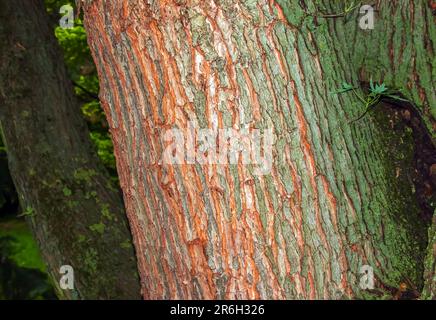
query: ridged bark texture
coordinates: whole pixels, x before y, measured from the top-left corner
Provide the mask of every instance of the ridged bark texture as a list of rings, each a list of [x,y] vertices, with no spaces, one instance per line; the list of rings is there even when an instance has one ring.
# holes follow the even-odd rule
[[[101,83],[101,99],[111,127],[120,177],[135,242],[144,298],[311,299],[364,297],[371,293],[359,288],[360,268],[366,264],[374,268],[377,289],[381,291],[407,281],[422,287],[423,258],[426,244],[426,228],[419,220],[419,209],[413,200],[411,183],[397,180],[389,146],[389,136],[379,128],[370,116],[355,124],[348,123],[363,112],[361,103],[351,94],[331,95],[345,81],[359,85],[361,69],[370,58],[402,71],[394,74],[388,69],[385,78],[402,88],[412,79],[414,84],[409,90],[418,105],[434,105],[434,92],[427,87],[432,68],[424,53],[415,54],[415,74],[422,72],[425,76],[420,79],[403,77],[410,71],[396,52],[410,53],[428,49],[421,43],[430,31],[434,43],[430,9],[423,3],[385,1],[380,6],[374,31],[359,30],[356,13],[352,19],[324,19],[317,16],[321,10],[328,13],[343,12],[341,3],[324,5],[333,1],[215,0],[152,0],[112,1],[84,1],[85,23]],[[161,138],[167,129],[184,128],[195,118],[202,128],[272,128],[274,132],[273,166],[270,174],[259,176],[253,174],[253,167],[241,164],[224,166],[195,164],[173,165],[162,163],[161,159],[167,143]],[[408,34],[417,24],[417,11],[424,14],[427,29],[410,43],[400,34]],[[393,37],[392,49],[386,49],[394,17],[401,20],[403,31]],[[373,80],[382,81],[380,74],[375,72]],[[415,12],[406,13],[411,5]]]
[[[38,0],[0,0],[0,120],[7,149],[10,169],[19,197],[20,203],[38,243],[49,272],[61,298],[70,299],[131,299],[140,298],[139,278],[137,274],[135,255],[121,196],[117,188],[113,186],[106,171],[99,163],[94,149],[91,145],[88,131],[66,71],[61,52],[57,44],[42,1]],[[59,286],[61,265],[71,265],[74,269],[74,290],[61,290]]]

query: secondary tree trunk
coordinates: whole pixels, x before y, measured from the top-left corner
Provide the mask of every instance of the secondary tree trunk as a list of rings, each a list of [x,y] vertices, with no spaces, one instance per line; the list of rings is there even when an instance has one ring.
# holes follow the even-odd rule
[[[0,121],[7,148],[11,173],[18,192],[21,205],[41,249],[43,257],[48,265],[48,269],[61,298],[88,299],[119,298],[140,298],[139,279],[137,275],[136,262],[127,221],[120,194],[111,184],[109,177],[98,161],[89,139],[89,133],[73,93],[73,89],[68,78],[61,54],[48,21],[43,2],[39,0],[0,0]],[[70,265],[74,268],[75,290],[63,290],[59,289],[60,269],[61,265]]]
[[[83,2],[87,32],[101,82],[100,96],[111,127],[119,172],[135,243],[144,298],[249,298],[349,298],[383,294],[408,282],[421,289],[427,232],[414,196],[410,179],[411,146],[394,150],[404,140],[390,133],[389,117],[381,111],[354,123],[349,122],[363,112],[363,105],[351,94],[331,95],[344,81],[357,85],[370,79],[399,89],[421,109],[429,129],[434,115],[434,96],[431,53],[436,42],[430,4],[425,1],[379,1],[374,30],[360,30],[356,10],[350,17],[322,18],[323,14],[341,13],[345,9],[341,2],[328,1],[222,0],[149,0],[115,1],[93,0]],[[240,162],[234,165],[196,164],[169,165],[161,160],[169,142],[164,139],[168,129],[184,129],[195,119],[201,128],[270,129],[274,132],[272,172],[256,176],[252,166]],[[366,291],[360,286],[361,268],[366,265],[374,269],[376,290]]]

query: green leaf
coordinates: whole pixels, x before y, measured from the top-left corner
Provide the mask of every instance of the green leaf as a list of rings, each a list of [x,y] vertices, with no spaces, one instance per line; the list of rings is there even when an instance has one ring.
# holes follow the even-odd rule
[[[370,91],[374,91],[375,90],[374,85],[372,80],[372,76],[370,79]]]
[[[352,90],[356,88],[350,84],[349,84],[345,82],[343,82],[342,85],[342,87],[332,92],[333,94],[344,93]]]
[[[384,83],[380,84],[382,85],[376,84],[375,91],[376,93],[381,94],[387,91],[388,90]]]

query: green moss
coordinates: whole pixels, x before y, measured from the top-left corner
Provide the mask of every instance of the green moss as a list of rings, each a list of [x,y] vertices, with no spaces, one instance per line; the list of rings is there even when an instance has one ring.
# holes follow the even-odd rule
[[[75,200],[69,200],[65,203],[67,203],[67,207],[70,209],[76,208],[79,204],[79,202]]]
[[[105,230],[105,224],[104,224],[100,222],[101,223],[91,225],[89,228],[91,231],[96,232],[100,234],[103,234]]]
[[[79,182],[85,182],[90,183],[93,177],[97,174],[95,170],[89,169],[84,169],[83,168],[76,170],[74,173],[74,178]]]
[[[97,193],[96,191],[92,191],[90,192],[86,192],[85,197],[87,199],[93,198],[97,198]]]
[[[356,297],[357,299],[370,300],[392,300],[393,298],[392,294],[386,291],[365,291],[363,290],[359,292]]]
[[[84,263],[88,272],[93,273],[94,273],[97,271],[98,263],[98,255],[97,251],[93,248],[88,248],[85,253],[84,258]]]
[[[435,267],[436,251],[435,253],[436,247],[436,210],[434,210],[433,226],[429,228],[428,235],[428,246],[426,252],[426,257],[424,263],[424,279],[425,283],[421,298],[422,299],[436,299],[436,278]]]
[[[72,195],[72,190],[67,187],[64,187],[62,191],[63,191],[64,196],[68,197]]]
[[[24,118],[29,118],[30,116],[30,112],[26,110],[25,110],[21,112],[21,116]]]
[[[380,279],[394,287],[398,287],[400,283],[409,280],[419,288],[422,284],[422,277],[423,269],[422,262],[424,258],[426,242],[426,226],[420,217],[420,209],[414,195],[413,177],[415,173],[413,168],[414,156],[414,147],[413,132],[399,121],[397,126],[392,127],[391,123],[397,121],[395,112],[383,108],[373,113],[382,140],[384,153],[380,154],[381,163],[386,177],[392,177],[386,180],[386,187],[395,191],[386,193],[386,203],[381,203],[378,208],[372,207],[373,211],[380,214],[387,221],[384,225],[384,232],[383,239],[375,239],[390,251],[389,257],[390,271],[386,279]],[[371,221],[368,226],[376,231],[377,225],[371,226]]]
[[[20,220],[15,218],[0,219],[0,238],[7,237],[11,237],[13,238],[11,259],[20,267],[39,269],[40,271],[45,272],[46,268],[37,245],[33,238],[31,233],[24,220]]]
[[[86,241],[86,236],[84,235],[79,235],[78,238],[78,242],[81,243],[82,243]]]
[[[132,244],[130,240],[128,239],[126,240],[120,244],[120,247],[125,249],[129,249],[132,248]]]
[[[111,221],[114,219],[114,215],[110,212],[109,207],[109,205],[105,203],[106,204],[101,204],[101,210],[102,216],[106,218]]]

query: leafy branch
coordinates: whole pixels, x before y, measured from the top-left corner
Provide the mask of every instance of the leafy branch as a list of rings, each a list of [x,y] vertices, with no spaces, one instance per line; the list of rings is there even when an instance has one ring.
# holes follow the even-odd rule
[[[365,111],[357,118],[348,123],[353,123],[363,118],[369,111],[373,110],[376,105],[384,98],[390,98],[394,100],[407,102],[409,101],[398,96],[397,91],[390,89],[383,83],[379,84],[377,83],[373,83],[372,78],[370,81],[369,93],[365,96],[363,96],[357,92],[358,87],[353,86],[345,82],[342,85],[342,87],[332,93],[339,94],[345,93],[347,92],[351,92],[363,103]]]
[[[72,82],[74,86],[78,88],[91,98],[94,100],[95,100],[99,101],[99,97],[98,94],[94,93],[87,89],[86,88],[75,81],[73,80]]]

